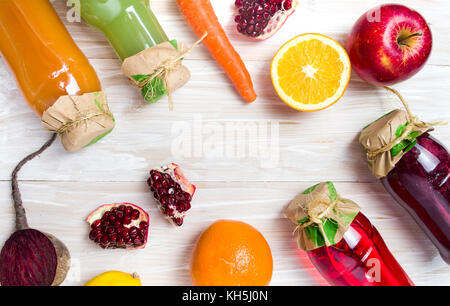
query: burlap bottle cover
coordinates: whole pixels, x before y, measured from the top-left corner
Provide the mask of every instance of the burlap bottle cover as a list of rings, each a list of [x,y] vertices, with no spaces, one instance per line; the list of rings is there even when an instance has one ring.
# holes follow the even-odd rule
[[[111,132],[116,124],[113,116],[108,107],[106,96],[103,92],[95,92],[76,96],[62,96],[49,108],[44,113],[42,117],[42,123],[47,130],[58,134],[65,149],[70,152],[76,151],[92,144],[96,142]]]
[[[187,83],[191,76],[189,71],[186,67],[182,65],[182,61],[183,57],[188,51],[183,44],[179,45],[174,41],[170,42],[165,42],[142,51],[135,55],[125,59],[122,66],[122,71],[130,80],[132,84],[141,89],[144,100],[149,103],[155,103],[162,95],[167,94],[169,95],[170,108],[173,108],[170,94]]]
[[[323,182],[309,188],[290,202],[285,212],[286,217],[290,219],[296,226],[298,248],[308,251],[324,246],[329,246],[337,244],[343,237],[345,233],[356,216],[359,212],[360,208],[355,202],[340,197],[335,188],[333,182]]]
[[[439,125],[446,124],[445,122],[427,123],[421,121],[411,113],[409,106],[397,90],[387,87],[384,88],[396,95],[400,100],[404,106],[405,110],[397,109],[383,116],[363,129],[360,135],[359,141],[361,146],[365,150],[369,167],[376,178],[380,178],[384,177],[391,171],[404,155],[410,151],[417,143],[417,137],[429,131],[432,131],[434,125]]]

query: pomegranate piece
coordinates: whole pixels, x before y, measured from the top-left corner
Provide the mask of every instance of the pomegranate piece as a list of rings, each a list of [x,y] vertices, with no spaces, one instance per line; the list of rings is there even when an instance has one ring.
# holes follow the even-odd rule
[[[186,212],[191,208],[191,201],[196,189],[196,187],[190,183],[180,170],[178,165],[172,163],[164,167],[154,169],[150,171],[150,176],[147,182],[158,204],[159,209],[166,217],[170,221],[177,226],[182,226]]]
[[[149,219],[149,215],[141,208],[133,204],[127,203],[113,204],[101,206],[91,213],[86,219],[90,226],[89,239],[93,241],[101,247],[105,249],[114,249],[118,248],[127,249],[140,249],[144,248],[147,242]]]
[[[235,3],[238,13],[235,17],[236,26],[239,33],[258,40],[264,40],[272,36],[281,28],[288,18],[295,10],[298,4],[298,0],[236,0]]]

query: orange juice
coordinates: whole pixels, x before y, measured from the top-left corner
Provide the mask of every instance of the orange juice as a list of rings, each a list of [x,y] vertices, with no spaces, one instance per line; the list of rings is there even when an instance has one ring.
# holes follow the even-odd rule
[[[107,108],[106,98],[101,93],[102,103],[99,102],[100,98],[101,84],[95,71],[86,57],[74,42],[49,1],[45,0],[0,0],[0,51],[13,72],[21,90],[29,105],[43,120],[44,125],[52,132],[57,132],[61,138],[66,149],[73,151],[96,141],[111,131],[114,121],[112,115]],[[66,101],[52,107],[61,97],[66,97]],[[86,97],[80,98],[79,103],[74,97],[94,93]],[[73,101],[73,106],[67,105]]]
[[[21,89],[31,108],[41,116],[46,109],[52,105],[61,95],[79,95],[85,93],[100,91],[101,86],[96,73],[81,50],[75,44],[50,3],[46,0],[0,0],[0,50],[3,56],[13,71]]]

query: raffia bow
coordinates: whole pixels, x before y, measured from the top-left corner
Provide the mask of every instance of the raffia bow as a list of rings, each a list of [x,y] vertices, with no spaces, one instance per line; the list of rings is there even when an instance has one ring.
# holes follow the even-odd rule
[[[399,99],[403,105],[408,116],[409,122],[402,134],[402,135],[392,141],[381,148],[373,151],[367,151],[367,155],[369,160],[373,160],[379,155],[389,151],[397,145],[406,139],[407,139],[411,132],[416,128],[421,128],[428,125],[429,126],[447,125],[447,122],[442,121],[438,122],[430,123],[425,123],[419,120],[418,117],[413,115],[410,109],[409,105],[406,101],[398,91],[392,88],[385,86],[383,88],[395,94]]]
[[[309,226],[313,224],[317,224],[324,238],[326,245],[332,245],[328,239],[325,231],[323,227],[323,223],[322,219],[326,216],[335,208],[337,204],[340,199],[339,195],[337,195],[336,199],[332,202],[327,201],[319,196],[313,197],[312,195],[311,198],[310,205],[308,211],[305,212],[306,215],[309,216],[309,221],[300,225],[300,224],[295,227],[293,234],[294,234],[301,229],[307,228]],[[321,205],[324,205],[328,207],[320,213],[316,213],[316,208]]]
[[[163,80],[165,88],[167,89],[167,94],[169,102],[169,108],[172,112],[173,108],[173,101],[171,93],[171,89],[169,85],[168,78],[169,72],[177,66],[180,61],[198,45],[205,39],[208,33],[206,33],[190,47],[184,51],[179,53],[176,57],[170,58],[163,62],[158,69],[154,72],[149,77],[142,81],[138,81],[132,78],[129,78],[133,85],[141,89],[143,88],[157,78],[161,78]],[[152,86],[150,86],[151,91],[150,89],[143,98],[145,99],[154,95],[154,90]]]

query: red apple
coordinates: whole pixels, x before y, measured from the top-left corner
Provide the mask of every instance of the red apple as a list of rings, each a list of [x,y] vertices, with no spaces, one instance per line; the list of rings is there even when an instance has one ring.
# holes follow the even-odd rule
[[[432,34],[424,18],[417,12],[403,5],[387,4],[378,7],[369,11],[358,19],[351,32],[347,44],[347,48],[353,68],[362,79],[376,86],[387,86],[395,84],[410,78],[423,68],[432,50]]]

